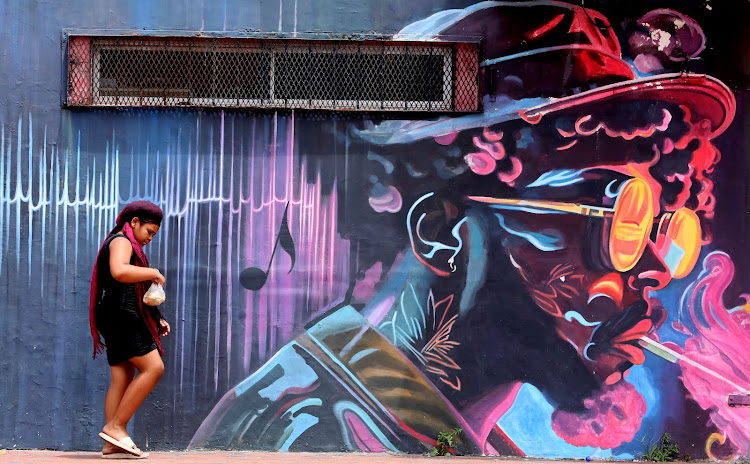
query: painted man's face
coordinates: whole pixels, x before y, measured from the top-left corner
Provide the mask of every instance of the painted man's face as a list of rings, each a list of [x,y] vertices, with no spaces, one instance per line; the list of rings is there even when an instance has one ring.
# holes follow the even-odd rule
[[[631,365],[644,363],[644,356],[639,340],[653,334],[666,318],[665,310],[650,292],[665,287],[671,280],[685,277],[694,267],[700,251],[702,233],[699,219],[695,212],[684,204],[676,205],[662,198],[662,183],[652,175],[654,160],[636,162],[637,157],[622,157],[629,148],[623,139],[604,137],[596,140],[598,151],[592,151],[591,140],[582,139],[545,160],[518,158],[524,166],[524,173],[515,179],[516,196],[512,198],[472,196],[471,200],[491,208],[499,227],[504,230],[504,248],[539,308],[554,318],[555,329],[560,338],[573,346],[590,372],[609,386],[626,376]],[[684,176],[683,167],[675,164],[675,173],[661,173],[659,177]],[[603,142],[612,146],[608,150],[600,151]],[[682,187],[689,190],[689,182]]]

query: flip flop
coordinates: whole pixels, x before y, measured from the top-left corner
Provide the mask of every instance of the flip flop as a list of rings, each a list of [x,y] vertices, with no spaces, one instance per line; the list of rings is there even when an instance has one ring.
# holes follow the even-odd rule
[[[129,453],[119,452],[114,453],[106,454],[102,453],[101,458],[104,459],[140,459],[147,458],[150,454],[147,452],[143,453],[140,457]]]
[[[98,435],[104,440],[116,446],[126,452],[137,457],[141,457],[144,453],[138,449],[130,437],[128,435],[120,440],[118,440],[111,436],[101,431]]]

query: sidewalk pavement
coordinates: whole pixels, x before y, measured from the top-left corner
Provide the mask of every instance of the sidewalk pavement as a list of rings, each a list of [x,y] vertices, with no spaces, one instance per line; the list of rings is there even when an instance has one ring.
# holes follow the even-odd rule
[[[308,453],[237,451],[202,451],[198,452],[152,452],[142,463],[177,464],[345,464],[481,464],[485,463],[508,464],[551,464],[552,460],[514,459],[494,456],[440,457],[432,457],[420,455],[367,453]],[[71,452],[36,450],[0,450],[0,464],[62,464],[106,462],[133,462],[130,460],[101,460],[101,454],[96,452]],[[566,460],[567,463],[576,463],[589,464],[585,461],[576,461]],[[603,464],[592,460],[591,464]]]

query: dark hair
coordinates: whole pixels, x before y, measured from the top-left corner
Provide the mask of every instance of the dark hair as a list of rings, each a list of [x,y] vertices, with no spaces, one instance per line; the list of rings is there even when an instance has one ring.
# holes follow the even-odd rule
[[[451,199],[459,205],[466,194],[476,194],[501,197],[514,195],[516,189],[513,184],[499,181],[497,176],[512,173],[512,158],[522,159],[524,163],[545,163],[544,158],[558,156],[557,148],[574,139],[596,146],[589,159],[578,161],[595,164],[598,154],[607,151],[606,145],[615,143],[624,163],[650,163],[649,172],[662,187],[661,198],[662,206],[666,211],[686,206],[696,211],[704,224],[704,232],[710,233],[704,221],[712,216],[712,182],[705,177],[718,159],[719,153],[700,132],[701,122],[692,121],[682,106],[664,101],[639,100],[612,104],[590,105],[573,109],[565,113],[546,115],[538,124],[531,124],[521,119],[460,131],[449,140],[431,137],[409,143],[382,145],[370,141],[362,135],[373,128],[373,123],[352,127],[349,152],[367,153],[365,157],[348,160],[347,184],[366,186],[362,189],[341,191],[344,210],[339,212],[341,234],[355,242],[357,269],[352,269],[354,275],[359,274],[379,260],[387,267],[408,242],[404,225],[407,211],[416,199],[428,192],[434,192],[442,198]],[[467,154],[482,151],[481,145],[488,145],[501,134],[504,156],[497,160],[495,170],[489,175],[478,175],[470,169],[465,158]],[[377,213],[371,206],[371,198],[400,196],[401,208]]]

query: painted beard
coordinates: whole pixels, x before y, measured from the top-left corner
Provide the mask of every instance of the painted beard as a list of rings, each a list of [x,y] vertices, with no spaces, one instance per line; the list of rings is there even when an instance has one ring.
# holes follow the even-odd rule
[[[643,362],[643,351],[638,345],[638,340],[660,325],[664,319],[664,311],[659,301],[651,297],[648,302],[641,300],[637,301],[603,322],[592,331],[588,343],[583,351],[585,362],[594,375],[603,380],[601,387],[584,400],[582,411],[569,411],[558,409],[552,414],[552,424],[556,434],[572,445],[612,448],[633,440],[641,425],[642,418],[646,411],[645,400],[635,387],[624,379],[630,367]],[[615,304],[610,300],[604,299],[600,304]]]
[[[646,404],[644,399],[634,386],[625,380],[621,380],[613,385],[605,385],[584,402],[585,412],[579,413],[557,410],[552,415],[552,426],[555,433],[569,443],[575,446],[587,446],[603,448],[614,448],[633,439],[640,428],[642,418],[646,411]]]

